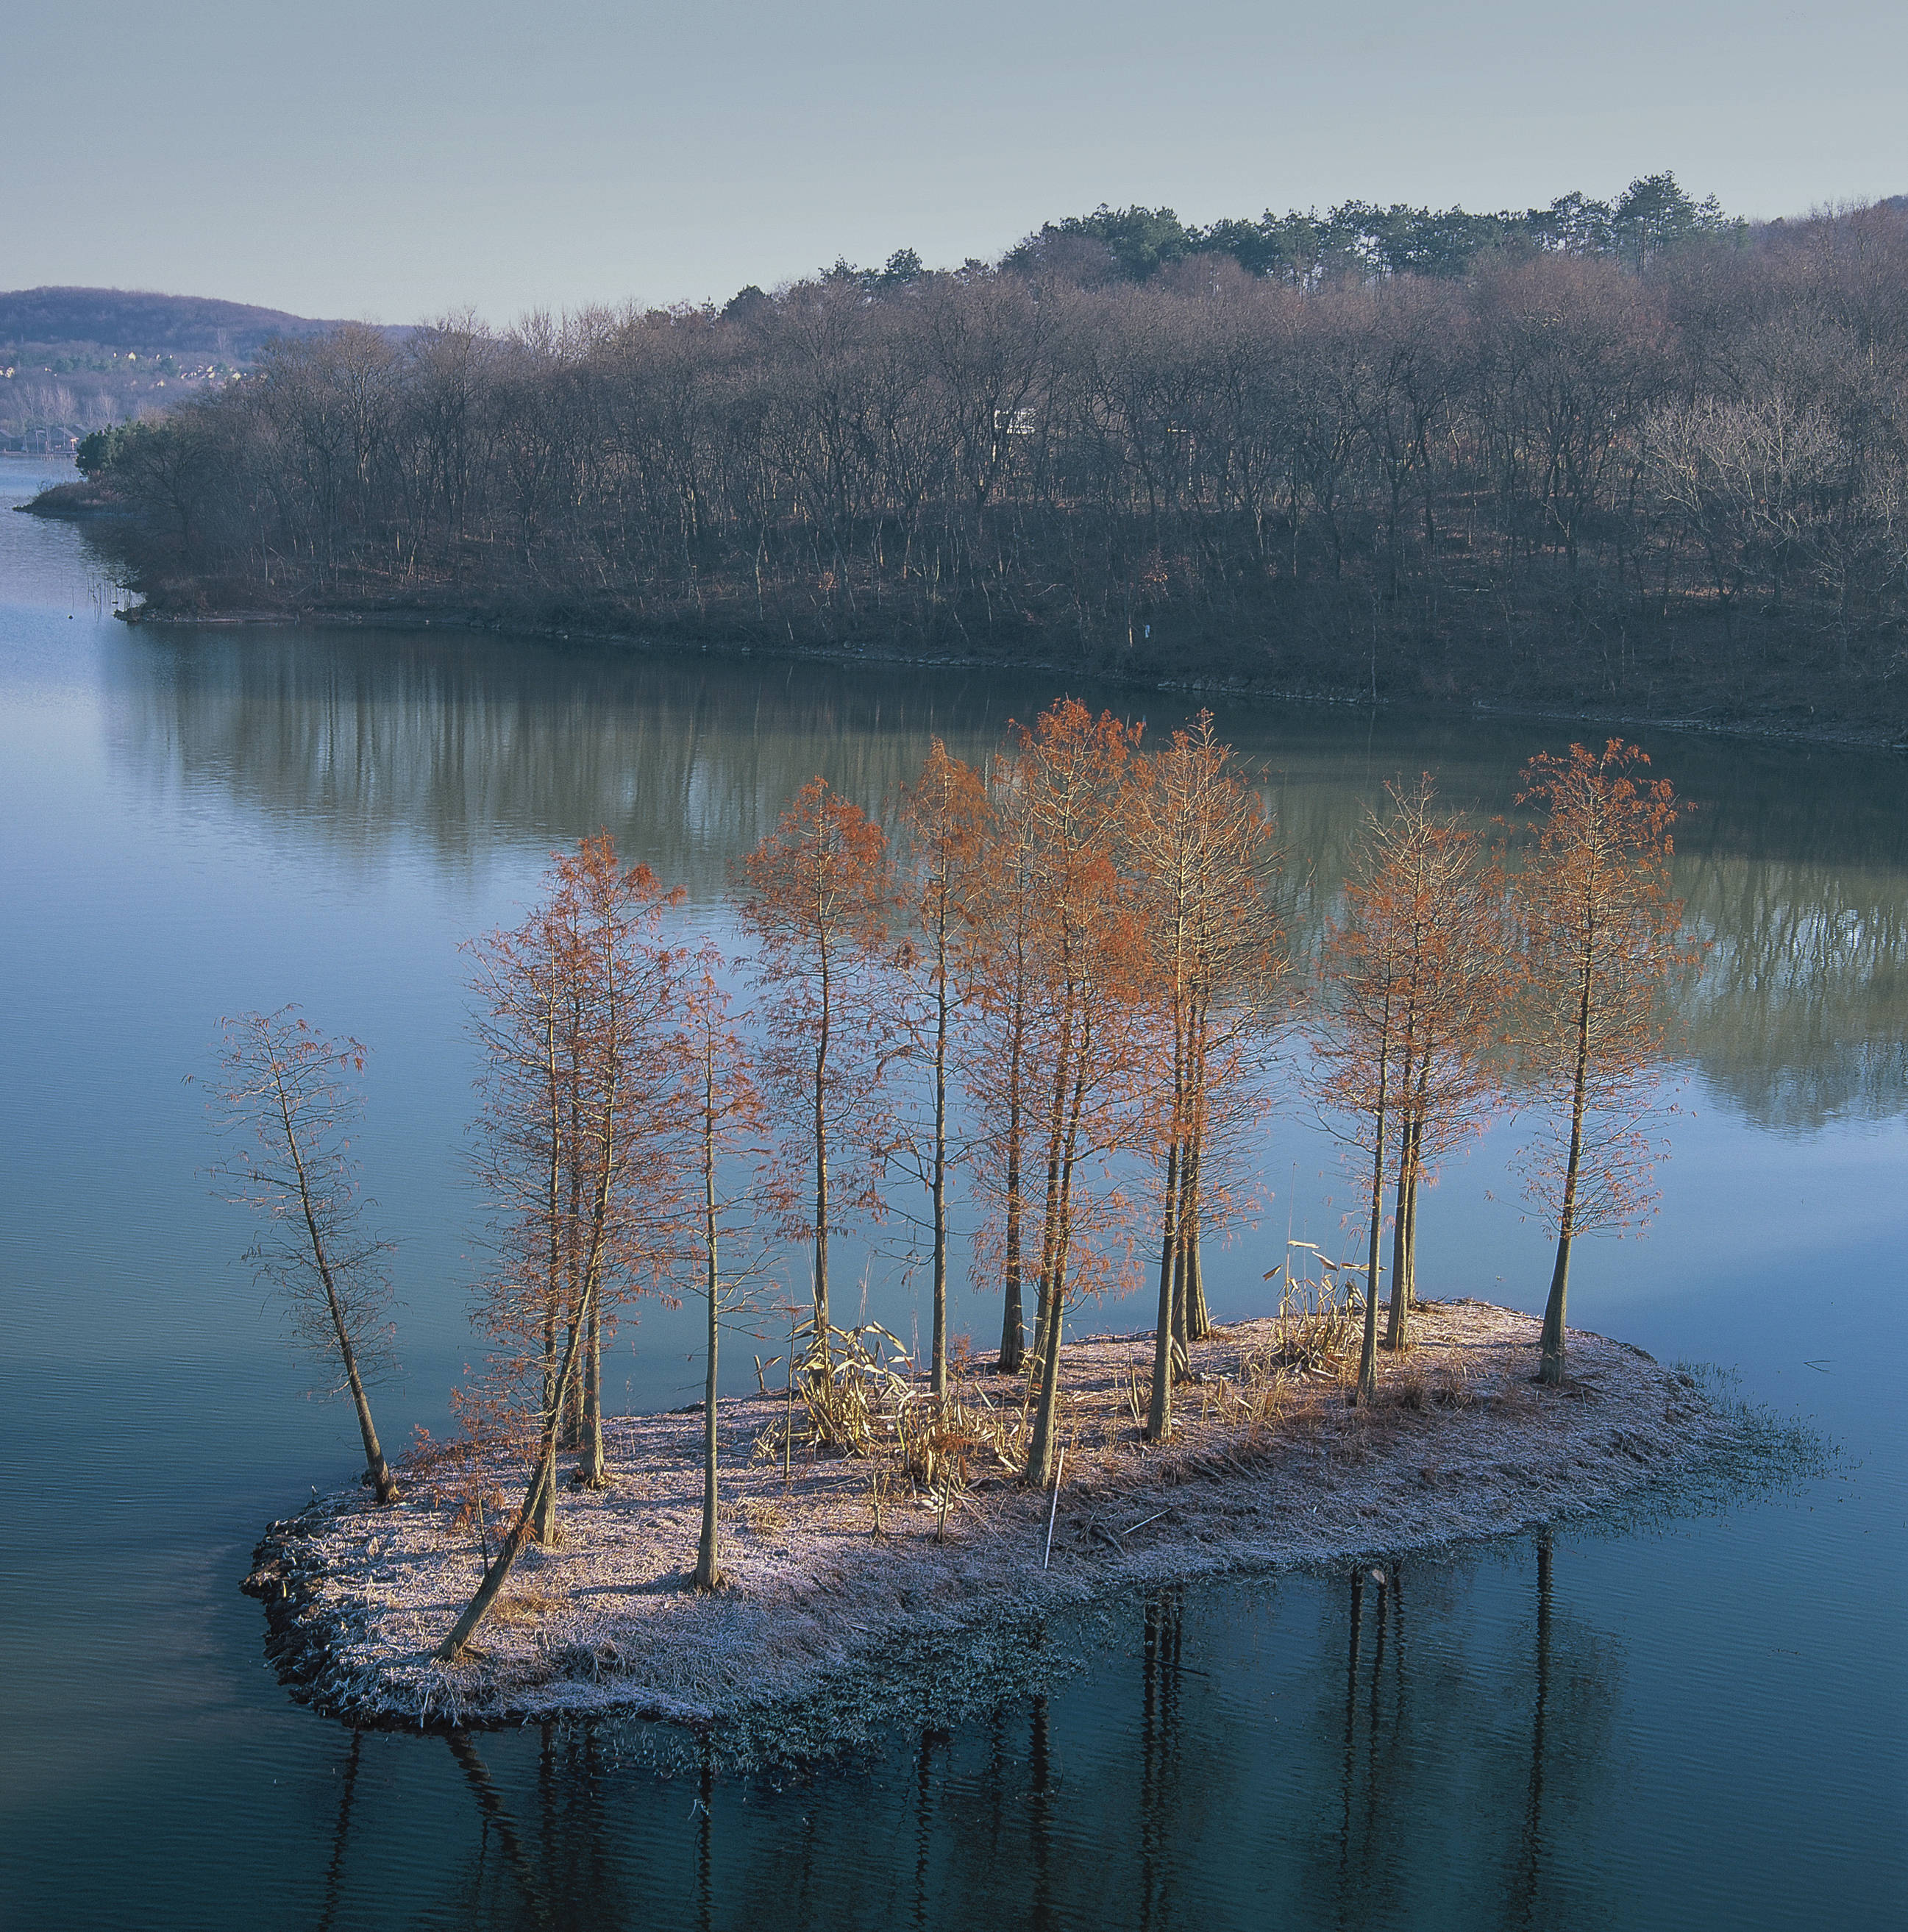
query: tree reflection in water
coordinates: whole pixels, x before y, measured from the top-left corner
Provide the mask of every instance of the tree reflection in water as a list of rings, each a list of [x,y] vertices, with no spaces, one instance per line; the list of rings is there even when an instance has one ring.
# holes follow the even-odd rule
[[[946,1731],[917,1730],[843,1760],[747,1773],[725,1768],[713,1744],[678,1744],[665,1775],[641,1731],[594,1720],[448,1738],[448,1756],[427,1738],[373,1733],[354,1739],[322,1886],[323,1928],[382,1923],[375,1873],[407,1864],[442,1888],[405,1922],[487,1928],[1224,1928],[1283,1918],[1305,1925],[1570,1928],[1613,1915],[1598,1874],[1554,1852],[1572,1843],[1580,1814],[1612,1804],[1608,1743],[1619,1676],[1610,1642],[1559,1608],[1555,1554],[1547,1537],[1523,1556],[1453,1565],[1367,1564],[1334,1584],[1302,1579],[1154,1590],[1131,1606],[1128,1648],[1108,1654],[1089,1676]],[[408,1803],[361,1803],[372,1753],[381,1776],[414,1782]],[[435,1798],[430,1764],[449,1775]]]
[[[872,812],[888,806],[936,734],[970,759],[997,745],[1009,716],[1029,717],[1056,694],[1040,674],[786,664],[580,649],[472,634],[223,632],[136,634],[118,646],[113,728],[115,758],[149,798],[208,788],[328,844],[363,855],[402,843],[455,873],[510,850],[531,852],[603,827],[708,909],[719,903],[730,857],[750,848],[796,790],[817,772]],[[1714,941],[1700,986],[1681,998],[1682,1049],[1713,1087],[1758,1123],[1806,1132],[1838,1118],[1886,1118],[1908,1109],[1908,881],[1899,838],[1900,761],[1878,753],[1738,745],[1645,732],[1643,741],[1694,809],[1677,827],[1677,880],[1696,929]],[[1490,816],[1510,810],[1515,772],[1526,754],[1595,731],[1509,718],[1451,721],[1221,702],[1219,730],[1264,770],[1286,850],[1295,941],[1301,952],[1328,910],[1363,812],[1385,779],[1432,769],[1447,802]],[[1077,694],[1170,726],[1196,701],[1112,688]]]

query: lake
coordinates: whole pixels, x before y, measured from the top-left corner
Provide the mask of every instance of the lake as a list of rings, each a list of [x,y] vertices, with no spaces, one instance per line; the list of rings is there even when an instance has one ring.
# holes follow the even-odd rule
[[[209,1192],[202,1090],[220,1014],[290,1000],[373,1046],[361,1155],[396,1256],[403,1372],[376,1397],[387,1444],[446,1424],[448,1390],[481,1347],[466,1318],[479,1226],[463,1155],[474,1072],[459,944],[530,902],[550,849],[600,827],[688,890],[687,922],[725,934],[724,869],[815,772],[876,808],[938,734],[972,756],[1058,694],[1053,677],[666,656],[462,634],[127,627],[73,526],[0,513],[0,872],[5,907],[0,1125],[0,1457],[4,1457],[0,1894],[9,1927],[1883,1927],[1908,1917],[1908,1435],[1901,1387],[1908,1318],[1908,761],[1880,754],[1637,733],[1697,810],[1679,832],[1679,882],[1712,952],[1683,1011],[1660,1216],[1645,1240],[1584,1242],[1573,1264],[1573,1322],[1733,1376],[1742,1397],[1819,1430],[1835,1453],[1820,1472],[1701,1510],[1408,1562],[1385,1597],[1332,1575],[1208,1584],[1131,1604],[1087,1669],[948,1732],[900,1731],[837,1761],[771,1772],[660,1771],[631,1734],[580,1726],[445,1738],[350,1732],[292,1704],[265,1664],[262,1611],[238,1592],[260,1528],[361,1467],[349,1408],[319,1401],[238,1257],[250,1231]],[[1215,702],[1221,732],[1266,770],[1295,883],[1335,880],[1361,809],[1388,778],[1433,770],[1454,802],[1502,812],[1524,758],[1568,742],[1563,725]],[[1522,1220],[1508,1126],[1447,1172],[1421,1210],[1421,1290],[1541,1309],[1550,1268],[1542,1228]],[[1215,1317],[1260,1312],[1287,1225],[1335,1240],[1351,1191],[1316,1126],[1288,1108],[1266,1130],[1267,1210],[1207,1263]],[[604,1376],[613,1407],[676,1406],[700,1392],[693,1307],[626,1324]],[[891,1268],[870,1266],[867,1306],[906,1338],[921,1312]],[[1191,707],[1177,694],[1075,688],[1164,728]],[[985,1344],[998,1300],[969,1288],[952,1322]],[[31,494],[47,466],[0,462],[0,506]],[[1078,1329],[1143,1327],[1143,1296],[1080,1318]]]

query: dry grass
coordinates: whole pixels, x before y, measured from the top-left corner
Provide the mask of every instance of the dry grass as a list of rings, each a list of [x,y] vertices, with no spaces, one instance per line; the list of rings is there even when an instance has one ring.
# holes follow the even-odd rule
[[[520,1628],[538,1624],[561,1606],[560,1600],[544,1591],[535,1586],[508,1591],[500,1595],[491,1612],[492,1622],[502,1627]]]

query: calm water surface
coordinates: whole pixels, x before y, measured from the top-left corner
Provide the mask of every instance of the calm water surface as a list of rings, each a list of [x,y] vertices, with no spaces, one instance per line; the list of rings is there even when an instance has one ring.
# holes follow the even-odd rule
[[[76,530],[0,514],[1,1400],[0,1922],[9,1927],[449,1926],[1898,1926],[1908,1915],[1908,1665],[1904,1660],[1908,1110],[1908,764],[1882,756],[1646,736],[1659,764],[1703,808],[1684,831],[1681,882],[1715,949],[1685,1016],[1687,1054],[1659,1223],[1646,1242],[1587,1245],[1573,1283],[1573,1317],[1657,1354],[1723,1365],[1749,1397],[1832,1436],[1840,1464],[1781,1493],[1642,1531],[1576,1533],[1410,1565],[1383,1606],[1327,1576],[1199,1588],[1134,1606],[1089,1672],[948,1733],[911,1734],[802,1774],[660,1776],[625,1737],[577,1729],[444,1738],[351,1734],[290,1705],[262,1662],[261,1612],[236,1590],[261,1524],[355,1472],[349,1414],[316,1402],[235,1256],[246,1230],[207,1194],[197,1090],[220,1012],[291,999],[374,1045],[364,1159],[398,1256],[406,1374],[379,1397],[386,1438],[445,1424],[447,1390],[477,1348],[465,1318],[473,1207],[460,1163],[472,1073],[457,944],[529,901],[549,848],[599,826],[690,890],[693,920],[721,932],[723,869],[815,771],[876,806],[938,734],[974,752],[1054,694],[1049,683],[945,673],[672,661],[454,638],[131,630],[115,622]],[[1225,706],[1223,730],[1269,766],[1295,878],[1334,879],[1359,806],[1389,776],[1436,769],[1450,797],[1501,811],[1522,758],[1568,735],[1547,728]],[[1539,1306],[1548,1271],[1540,1231],[1521,1222],[1502,1132],[1448,1174],[1426,1210],[1424,1288]],[[1346,1190],[1317,1132],[1289,1114],[1270,1130],[1271,1223],[1212,1258],[1215,1312],[1253,1312],[1289,1210],[1313,1235],[1335,1235]],[[690,1400],[699,1384],[690,1314],[649,1313],[622,1338],[608,1380],[631,1408]],[[914,1304],[876,1269],[870,1307],[905,1335]],[[974,1294],[955,1321],[986,1336],[998,1305]],[[0,501],[30,490],[31,466],[0,462]]]

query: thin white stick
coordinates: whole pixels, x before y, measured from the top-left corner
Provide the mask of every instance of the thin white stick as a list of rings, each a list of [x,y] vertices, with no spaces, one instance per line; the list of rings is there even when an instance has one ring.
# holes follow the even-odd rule
[[[1170,1506],[1166,1509],[1163,1510],[1129,1527],[1126,1531],[1119,1532],[1122,1538],[1132,1534],[1138,1528],[1144,1526],[1171,1512],[1171,1509],[1176,1506]]]
[[[1049,1568],[1051,1545],[1057,1510],[1058,1493],[1064,1467],[1065,1447],[1062,1445],[1058,1458],[1050,1513],[1050,1520],[1043,1560],[1043,1571]]]

